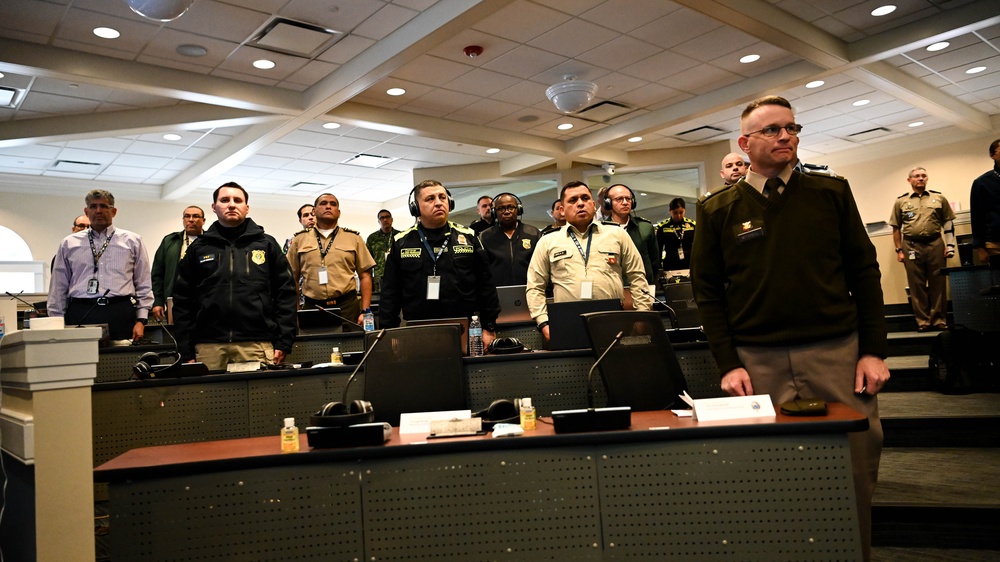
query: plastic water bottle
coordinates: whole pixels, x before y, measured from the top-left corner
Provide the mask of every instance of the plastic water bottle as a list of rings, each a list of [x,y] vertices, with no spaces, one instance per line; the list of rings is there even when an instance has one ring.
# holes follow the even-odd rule
[[[374,320],[374,316],[370,307],[365,309],[363,319],[363,326],[365,332],[370,332],[375,330]]]
[[[483,335],[483,328],[478,316],[473,315],[469,327],[469,335],[468,339],[469,343],[469,355],[474,357],[483,356],[484,354]]]

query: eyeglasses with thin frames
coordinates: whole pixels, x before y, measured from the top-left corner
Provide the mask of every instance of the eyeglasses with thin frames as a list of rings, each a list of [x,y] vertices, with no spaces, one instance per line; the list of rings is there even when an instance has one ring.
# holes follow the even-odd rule
[[[615,197],[611,198],[612,201],[621,204],[627,203],[631,203],[633,202],[633,198],[628,196],[617,196],[619,197]]]
[[[749,136],[753,134],[758,133],[767,138],[773,138],[779,135],[781,130],[786,131],[791,136],[797,136],[802,130],[804,126],[797,124],[788,124],[790,125],[780,126],[772,125],[761,129],[744,134],[744,136]]]

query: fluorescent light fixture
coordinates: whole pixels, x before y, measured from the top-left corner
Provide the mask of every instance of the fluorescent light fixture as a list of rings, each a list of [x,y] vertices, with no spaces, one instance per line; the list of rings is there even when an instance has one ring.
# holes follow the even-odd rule
[[[377,168],[395,160],[396,158],[362,153],[356,155],[341,162],[341,164],[361,166],[372,168]]]
[[[163,134],[163,139],[170,141],[178,141],[182,139],[181,135],[180,135],[173,133]]]
[[[897,7],[894,5],[885,5],[875,9],[871,13],[872,16],[879,17],[887,15],[895,11]]]
[[[263,70],[267,70],[271,69],[275,67],[275,62],[265,59],[261,59],[255,61],[252,63],[254,67]]]
[[[574,125],[570,123],[562,123],[557,126],[558,131],[559,130],[567,130],[571,129],[575,126]]]
[[[913,127],[918,127],[924,125],[924,122],[922,121],[916,121],[909,124],[908,123],[908,127],[915,128]]]
[[[327,122],[321,126],[325,129],[331,130],[341,128],[341,124],[333,122]]]
[[[496,154],[500,152],[500,149],[498,148],[490,148],[486,150],[487,155],[488,154]]]
[[[120,32],[112,28],[104,27],[98,27],[93,29],[93,33],[97,36],[106,39],[115,39],[120,37]]]
[[[0,87],[0,107],[13,107],[13,102],[18,92],[19,91],[11,88],[4,87]]]
[[[640,136],[636,136],[628,139],[628,142],[633,143],[641,142],[644,138]]]
[[[387,94],[391,96],[401,96],[405,94],[406,90],[402,88],[391,88],[386,91],[386,95]]]
[[[862,99],[854,102],[851,104],[855,107],[859,107],[870,104],[871,100],[866,99]]]
[[[939,51],[945,49],[950,46],[950,43],[946,41],[940,41],[942,42],[937,42],[928,46],[926,50],[930,52],[934,52]]]
[[[820,80],[813,80],[815,81],[808,82],[805,86],[806,88],[811,89],[817,88],[824,85],[826,81]]]
[[[987,67],[983,66],[978,66],[969,69],[965,71],[967,75],[968,74],[976,74],[985,71]]]
[[[760,55],[756,54],[750,54],[740,58],[738,62],[745,64],[755,62],[760,59]]]

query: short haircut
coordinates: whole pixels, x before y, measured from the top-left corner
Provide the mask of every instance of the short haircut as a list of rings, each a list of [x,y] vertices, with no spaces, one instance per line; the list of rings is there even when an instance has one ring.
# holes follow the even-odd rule
[[[414,200],[418,199],[422,190],[428,187],[432,187],[436,186],[445,187],[438,180],[429,179],[421,182],[416,185],[413,190],[413,196]]]
[[[671,200],[668,206],[669,210],[673,210],[679,208],[686,209],[686,205],[683,198],[678,197]]]
[[[922,167],[914,167],[916,168],[911,169],[908,174],[908,178],[913,176],[914,172],[918,170],[922,170],[926,173],[926,169]]]
[[[201,214],[202,218],[204,218],[205,214],[204,210],[199,207],[195,205],[190,205],[186,207],[185,206],[185,211],[188,209],[193,208],[198,209],[198,210]]]
[[[380,209],[377,213],[377,218],[383,214],[381,213],[387,213],[391,217],[392,215],[390,211],[386,209]]]
[[[741,115],[741,125],[748,118],[751,113],[762,106],[775,105],[786,108],[790,110],[792,109],[790,102],[784,98],[779,96],[771,95],[758,98],[748,103]]]
[[[109,191],[101,189],[93,189],[86,194],[85,199],[85,203],[88,207],[93,200],[100,199],[106,199],[111,207],[115,207],[115,198]]]
[[[990,145],[989,149],[990,151],[988,155],[992,157],[1000,145],[1000,139],[998,139],[993,141]]]
[[[217,202],[220,191],[224,188],[234,188],[238,189],[243,193],[244,197],[244,202],[248,204],[249,202],[249,197],[247,192],[242,186],[235,182],[226,182],[216,189],[213,194],[213,203]]]
[[[589,185],[581,181],[570,181],[563,186],[560,191],[560,196],[559,200],[564,202],[565,198],[565,192],[569,189],[580,187],[588,188],[588,192],[590,190]]]
[[[481,201],[485,199],[490,201],[491,203],[493,199],[491,196],[487,195],[483,195],[477,199],[477,208]]]
[[[312,204],[302,204],[297,211],[297,215],[300,220],[301,220],[304,209],[308,207],[314,207],[314,205]]]
[[[321,193],[321,194],[317,196],[314,202],[315,207],[317,203],[318,205],[319,200],[325,196],[327,196],[331,197],[336,201],[337,205],[338,208],[339,206],[339,198],[334,195],[335,194],[329,193]]]
[[[551,209],[553,212],[557,206],[558,205],[562,202],[561,198],[560,199],[556,199],[552,204]]]
[[[75,218],[72,226],[76,227],[78,222],[81,218],[86,219],[89,221],[89,218],[84,214],[85,215],[80,215],[76,217]]]

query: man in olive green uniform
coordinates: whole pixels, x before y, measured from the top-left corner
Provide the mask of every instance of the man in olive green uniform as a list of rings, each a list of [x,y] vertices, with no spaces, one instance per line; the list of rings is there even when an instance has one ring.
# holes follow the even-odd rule
[[[544,236],[539,240],[528,269],[526,296],[530,313],[547,342],[550,336],[545,292],[548,284],[552,282],[554,302],[594,299],[624,299],[624,278],[628,283],[634,309],[650,311],[652,303],[641,255],[627,232],[617,226],[592,222],[597,208],[588,186],[584,182],[574,181],[566,184],[561,191],[567,226]]]
[[[897,260],[904,264],[910,291],[910,300],[919,331],[946,330],[946,276],[938,270],[946,266],[946,259],[953,256],[955,251],[955,240],[953,222],[955,215],[947,199],[939,192],[927,189],[928,175],[924,168],[919,167],[911,170],[907,179],[912,188],[912,192],[904,193],[895,201],[889,223],[893,230],[893,238]]]
[[[366,241],[366,245],[375,261],[376,265],[373,274],[373,287],[375,291],[380,291],[382,276],[383,278],[386,258],[392,246],[393,238],[401,232],[393,228],[393,218],[390,211],[382,208],[377,215],[380,228],[369,235]]]
[[[316,223],[314,227],[297,234],[290,243],[287,257],[295,279],[301,275],[304,279],[301,289],[305,308],[336,307],[341,309],[341,316],[358,324],[363,324],[363,310],[371,306],[372,278],[371,272],[375,262],[358,231],[338,226],[340,215],[339,202],[335,196],[324,193],[317,198],[315,204]],[[355,274],[360,281],[360,296],[358,292]]]

